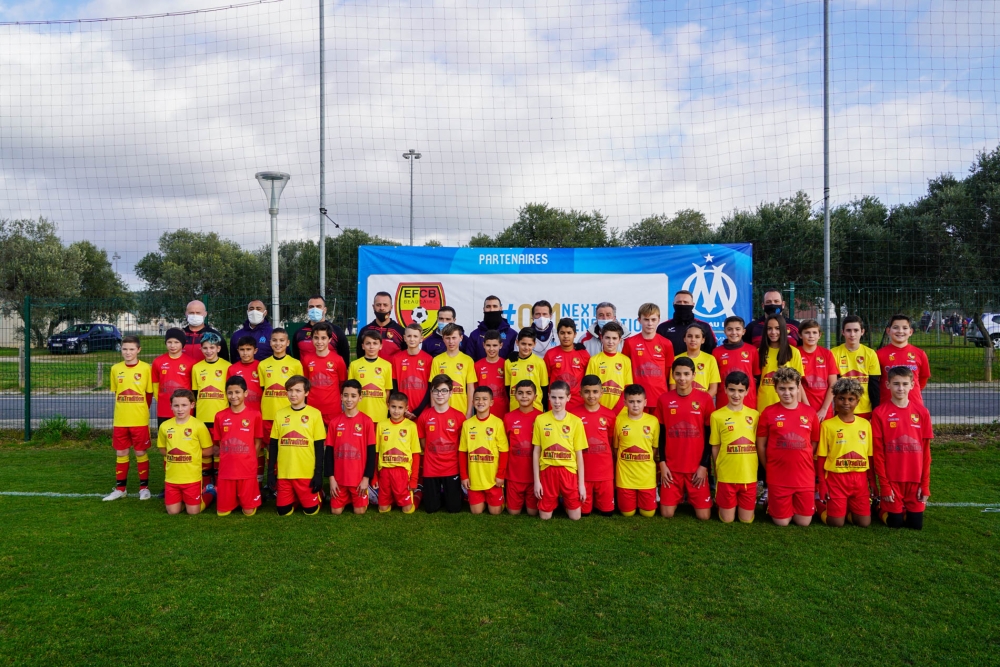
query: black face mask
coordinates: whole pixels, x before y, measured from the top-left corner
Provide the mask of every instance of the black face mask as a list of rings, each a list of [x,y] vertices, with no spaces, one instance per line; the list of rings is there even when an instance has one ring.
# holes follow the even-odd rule
[[[484,311],[483,316],[483,321],[488,329],[495,330],[500,326],[503,320],[503,313],[500,311]]]
[[[674,319],[682,321],[688,321],[693,319],[693,305],[682,305],[674,304]]]
[[[763,308],[765,315],[770,316],[781,313],[781,306],[773,304],[766,304]]]

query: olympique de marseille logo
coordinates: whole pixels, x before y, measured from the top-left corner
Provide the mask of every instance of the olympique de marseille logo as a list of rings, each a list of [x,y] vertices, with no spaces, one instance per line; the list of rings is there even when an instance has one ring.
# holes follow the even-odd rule
[[[738,298],[738,290],[732,278],[723,272],[725,264],[711,265],[713,257],[709,254],[705,256],[706,265],[692,264],[696,272],[689,276],[683,284],[683,289],[692,292],[695,304],[694,314],[702,318],[717,318],[735,315],[733,308]]]

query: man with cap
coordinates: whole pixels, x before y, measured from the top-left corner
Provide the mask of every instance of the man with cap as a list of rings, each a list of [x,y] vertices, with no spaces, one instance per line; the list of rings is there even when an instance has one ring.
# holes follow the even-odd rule
[[[267,308],[262,300],[252,300],[247,306],[247,318],[240,329],[236,330],[231,337],[230,346],[230,359],[238,359],[239,355],[237,349],[239,340],[246,336],[254,339],[256,346],[255,358],[259,361],[271,356],[272,352],[270,345],[272,326],[267,317]]]
[[[675,356],[685,352],[687,348],[683,338],[690,324],[697,324],[704,333],[704,340],[701,347],[701,351],[711,354],[716,345],[716,337],[710,325],[706,322],[694,318],[694,298],[692,292],[685,290],[680,290],[675,295],[673,303],[673,317],[661,323],[657,328],[656,333],[670,341],[673,346]]]

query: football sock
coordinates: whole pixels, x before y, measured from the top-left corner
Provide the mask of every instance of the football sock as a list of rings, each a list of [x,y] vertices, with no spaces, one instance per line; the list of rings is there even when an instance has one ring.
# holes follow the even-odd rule
[[[632,510],[633,511],[623,511],[621,512],[623,516],[630,517],[635,515],[636,511]]]
[[[279,516],[287,516],[292,514],[294,510],[294,504],[289,504],[291,505],[277,506],[277,512]]]
[[[243,510],[244,515],[247,516],[252,516],[256,513],[257,509],[258,508],[254,508],[247,510]]]
[[[213,480],[213,484],[216,483],[216,478],[218,474],[220,458],[219,454],[213,457],[213,474],[212,478]]]
[[[391,511],[391,505],[387,505],[385,506],[379,505],[379,512],[382,513],[386,513]]]
[[[901,528],[904,524],[904,517],[902,513],[881,512],[881,517],[886,526],[893,528]]]
[[[148,489],[149,473],[149,459],[147,451],[137,452],[136,458],[140,487],[142,489]]]
[[[304,514],[310,516],[318,514],[320,507],[320,503],[312,507],[303,507],[302,510]]]
[[[266,454],[259,454],[257,460],[257,470],[258,480],[263,483],[266,469]]]
[[[116,489],[123,491],[126,490],[129,467],[129,457],[127,453],[125,456],[116,456]]]
[[[755,516],[752,515],[750,519],[748,520],[739,519],[742,523],[746,524],[750,524],[754,522]]]
[[[918,530],[922,530],[924,512],[907,512],[903,525],[907,528]]]
[[[641,516],[649,518],[655,516],[655,510],[646,510],[640,509],[639,512]]]
[[[226,512],[221,511],[217,511],[217,515],[221,517],[226,516],[227,516],[232,512],[228,511],[224,511]]]
[[[408,507],[408,509],[403,507],[402,512],[405,514],[411,514],[415,512],[416,508],[416,507],[415,503],[411,503]]]
[[[827,524],[827,521],[828,515],[827,511],[824,511],[820,513],[819,517],[821,521],[825,524]]]

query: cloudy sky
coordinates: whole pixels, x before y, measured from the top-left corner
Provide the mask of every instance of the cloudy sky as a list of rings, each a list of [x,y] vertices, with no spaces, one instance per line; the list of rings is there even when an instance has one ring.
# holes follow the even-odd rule
[[[650,2],[531,0],[328,2],[327,7],[326,207],[339,223],[400,240],[409,238],[409,172],[401,154],[411,147],[424,154],[414,170],[416,240],[460,244],[479,231],[496,232],[514,219],[518,207],[530,201],[605,212],[613,225],[625,227],[649,215],[696,207],[717,224],[729,211],[805,191],[817,202],[822,198],[822,3],[817,0]],[[178,16],[77,23],[9,24],[211,9],[218,0],[101,0],[0,2],[0,79],[0,217],[50,217],[68,241],[87,237],[120,256],[119,270],[135,284],[132,268],[165,230],[185,227],[218,233],[252,247],[268,241],[266,202],[252,174],[266,168],[293,174],[280,206],[282,238],[319,236],[319,86],[317,1],[283,0]],[[871,194],[889,203],[906,202],[923,193],[928,179],[942,172],[965,173],[978,151],[1000,144],[997,109],[999,3],[932,0],[833,1],[832,6],[832,197],[836,203]]]

